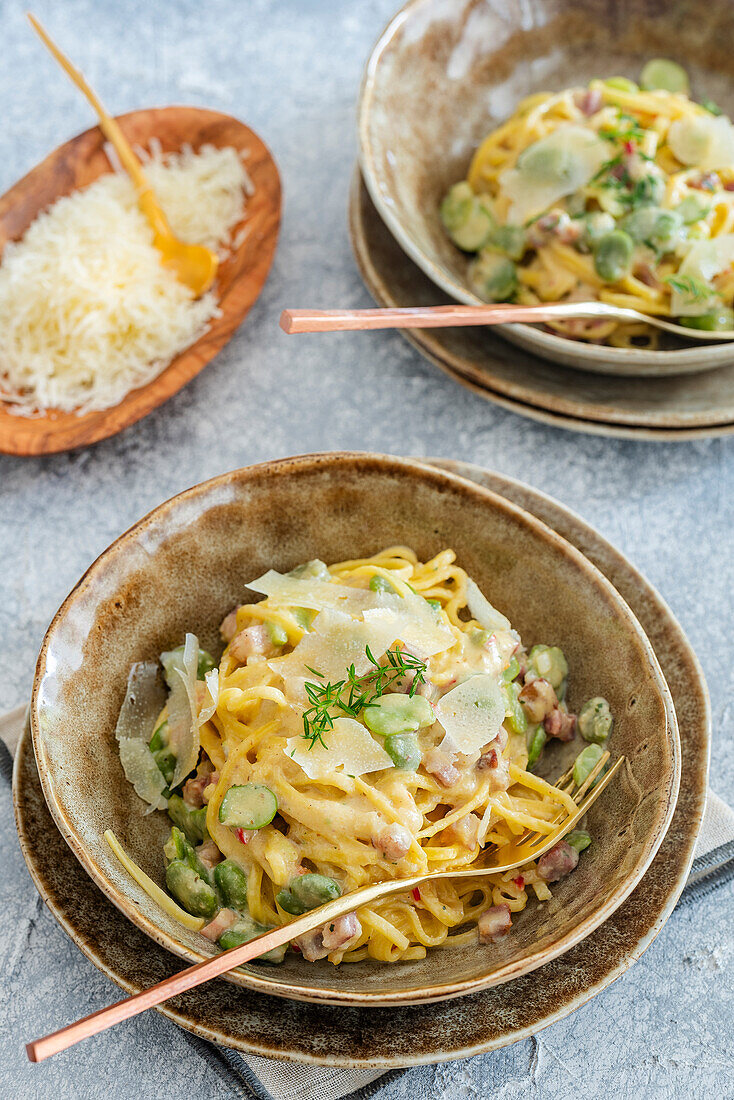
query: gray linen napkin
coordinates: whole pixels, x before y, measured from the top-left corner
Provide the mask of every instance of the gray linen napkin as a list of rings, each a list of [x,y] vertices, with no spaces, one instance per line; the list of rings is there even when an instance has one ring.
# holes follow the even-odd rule
[[[245,1055],[219,1047],[186,1033],[187,1038],[225,1082],[233,1094],[251,1100],[253,1096],[261,1100],[341,1100],[348,1097],[352,1100],[366,1100],[404,1069],[388,1072],[378,1069],[359,1069],[318,1067]],[[691,873],[679,904],[687,904],[734,878],[734,811],[709,789],[705,813],[697,843]],[[12,757],[24,724],[26,707],[21,707],[0,716],[0,773],[10,782],[12,768]]]

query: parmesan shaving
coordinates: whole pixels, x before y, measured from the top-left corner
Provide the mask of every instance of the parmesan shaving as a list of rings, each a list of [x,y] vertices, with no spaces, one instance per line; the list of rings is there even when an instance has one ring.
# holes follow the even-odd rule
[[[169,744],[176,757],[176,763],[170,786],[172,790],[196,767],[200,748],[197,691],[198,640],[195,635],[187,632],[183,649],[163,653],[160,658],[170,690],[168,702]]]
[[[87,188],[60,199],[34,220],[20,241],[6,244],[0,267],[0,395],[18,414],[27,415],[49,408],[84,413],[116,405],[129,391],[150,381],[201,335],[219,311],[213,291],[193,301],[189,291],[160,261],[147,220],[138,208],[135,190],[127,175],[112,171]],[[246,175],[235,149],[204,146],[196,155],[189,149],[163,159],[159,153],[147,161],[145,169],[175,234],[188,243],[202,244],[221,251],[244,212]]]
[[[466,585],[466,591],[467,605],[471,615],[481,626],[490,631],[511,631],[511,623],[505,616],[491,605],[472,578],[467,578]]]
[[[505,719],[506,701],[504,694],[496,678],[486,673],[471,677],[457,686],[441,698],[436,708],[436,715],[446,734],[440,748],[449,751],[472,755],[496,738]]]
[[[332,774],[340,766],[347,775],[356,776],[395,767],[392,759],[361,723],[353,719],[344,717],[335,719],[333,727],[327,734],[328,748],[319,741],[315,741],[312,748],[306,738],[299,736],[288,739],[285,744],[285,751],[303,770],[311,780]]]
[[[164,794],[165,780],[156,763],[148,744],[154,729],[155,722],[163,706],[164,695],[158,674],[157,665],[151,662],[141,662],[133,665],[130,670],[125,697],[119,715],[115,731],[121,763],[126,777],[139,797],[148,804],[147,814],[156,809],[166,809]]]
[[[284,657],[271,660],[268,667],[282,677],[302,677],[313,680],[315,670],[324,680],[341,680],[353,664],[357,675],[364,675],[372,665],[366,653],[367,646],[375,658],[379,659],[397,636],[393,622],[375,624],[356,621],[349,617],[329,610],[319,614],[313,631],[305,635],[291,653]]]
[[[516,166],[503,172],[499,178],[503,194],[509,197],[510,203],[507,219],[509,225],[523,225],[532,217],[542,213],[559,200],[588,184],[609,156],[607,143],[588,129],[568,123],[559,125],[557,129],[529,146],[520,154]]]
[[[362,654],[364,660],[364,645],[369,645],[375,657],[379,657],[392,642],[400,640],[420,657],[428,657],[452,647],[455,640],[451,631],[435,614],[425,599],[406,588],[406,594],[400,595],[355,588],[308,576],[298,577],[283,575],[271,570],[256,580],[249,582],[248,587],[263,593],[277,606],[300,606],[321,612],[330,611],[355,617],[361,613],[364,623],[353,623],[356,645],[363,637]],[[321,644],[303,639],[295,652],[300,657],[304,645],[317,649]],[[313,629],[323,636],[326,626],[318,617]],[[305,663],[315,667],[321,667],[309,657]],[[287,667],[295,673],[295,662]],[[340,671],[334,661],[335,675]],[[278,667],[275,661],[270,667]],[[361,671],[366,671],[369,662]]]

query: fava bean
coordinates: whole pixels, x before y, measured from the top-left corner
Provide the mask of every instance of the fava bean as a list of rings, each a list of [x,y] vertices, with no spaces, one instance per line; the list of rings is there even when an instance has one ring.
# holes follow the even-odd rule
[[[285,629],[279,624],[269,620],[265,625],[267,630],[270,641],[273,646],[280,647],[284,646],[288,640],[288,635]]]
[[[421,754],[417,739],[412,733],[401,733],[385,737],[384,748],[397,768],[409,771],[417,771],[421,761]]]
[[[380,697],[364,709],[364,721],[371,732],[383,736],[389,736],[400,733],[411,732],[433,724],[436,716],[426,698],[418,695],[411,696],[400,693],[391,693]]]
[[[622,230],[617,229],[605,235],[598,241],[594,254],[594,263],[597,274],[606,282],[616,283],[628,273],[631,267],[634,248],[634,243],[632,237]]]
[[[295,901],[302,906],[302,912],[308,911],[341,896],[341,889],[338,883],[331,878],[317,873],[308,873],[294,879],[290,884],[290,892]]]
[[[526,249],[526,233],[524,228],[519,226],[495,226],[492,230],[485,246],[502,254],[515,261],[521,260]]]
[[[214,883],[219,890],[226,905],[236,910],[243,910],[247,904],[247,877],[241,867],[233,859],[225,859],[214,867]]]
[[[580,853],[590,846],[592,839],[589,833],[583,830],[574,830],[565,837],[566,842]]]
[[[490,301],[500,302],[505,301],[512,297],[517,287],[517,275],[515,265],[509,258],[484,249],[472,266],[471,275],[472,281],[479,291],[482,297]]]
[[[538,725],[531,734],[528,746],[528,755],[527,768],[528,770],[536,763],[540,756],[547,741],[547,735],[542,725]]]
[[[241,946],[269,930],[267,927],[246,919],[242,919],[223,932],[218,941],[220,947],[225,950]],[[257,957],[254,961],[275,964],[282,963],[289,945],[285,944]]]
[[[369,587],[373,592],[396,594],[395,588],[388,579],[379,574],[375,574],[370,578]]]
[[[166,869],[166,883],[170,892],[185,910],[196,917],[211,918],[219,907],[217,896],[212,886],[201,877],[188,863],[181,860],[173,860]]]
[[[209,837],[206,827],[206,807],[195,809],[189,809],[184,802],[182,796],[174,794],[168,800],[167,812],[173,823],[180,828],[190,843],[195,846],[201,843]]]
[[[583,739],[588,742],[599,744],[607,739],[613,728],[613,720],[608,701],[602,697],[594,697],[586,702],[580,709],[577,720],[578,729]]]
[[[581,786],[586,780],[602,756],[605,751],[597,744],[589,744],[577,757],[573,767],[573,776],[574,782],[577,786]]]

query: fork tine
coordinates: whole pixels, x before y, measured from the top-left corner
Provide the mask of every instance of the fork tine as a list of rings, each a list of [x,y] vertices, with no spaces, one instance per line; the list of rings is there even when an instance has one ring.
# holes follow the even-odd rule
[[[567,817],[560,825],[555,835],[554,841],[557,842],[565,836],[577,822],[581,820],[591,806],[597,799],[624,763],[626,758],[622,756],[614,764],[590,789],[574,814]],[[538,840],[531,841],[529,848],[538,848],[540,840],[549,840],[540,833]],[[603,767],[603,758],[601,758],[596,769]],[[586,782],[592,781],[592,772]],[[579,793],[584,790],[585,784],[579,789]],[[534,858],[531,854],[530,858]]]
[[[606,777],[615,774],[624,757],[617,760],[613,767],[605,773],[603,781],[598,778],[610,757],[610,752],[604,752],[587,776],[576,793],[572,795],[573,801],[578,803],[591,787],[594,797],[586,804],[591,805],[610,781]],[[539,833],[534,829],[518,837],[513,843],[515,848],[528,846],[528,850],[538,846],[539,842],[546,842],[550,833]],[[560,810],[549,824],[563,826],[571,816],[578,822],[583,815],[578,813],[571,815],[565,810]],[[574,789],[572,766],[554,785],[560,787],[561,782],[569,777],[571,782],[567,784],[566,791]],[[559,838],[564,834],[559,832]],[[532,855],[527,858],[532,859]]]

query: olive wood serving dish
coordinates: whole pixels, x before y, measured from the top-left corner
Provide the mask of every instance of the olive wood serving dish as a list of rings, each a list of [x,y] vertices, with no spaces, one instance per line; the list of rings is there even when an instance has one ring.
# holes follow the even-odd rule
[[[253,131],[233,117],[206,109],[184,106],[139,110],[118,117],[118,121],[130,144],[146,147],[152,138],[159,140],[163,153],[179,151],[186,142],[197,151],[202,145],[229,146],[247,154],[245,164],[255,189],[247,201],[243,220],[233,229],[232,240],[240,243],[220,266],[215,287],[221,314],[213,319],[203,335],[176,357],[156,378],[127,394],[116,406],[80,415],[51,409],[34,418],[12,414],[10,404],[0,401],[0,452],[28,456],[59,452],[94,443],[115,434],[146,416],[196,376],[231,338],[262,291],[274,255],[280,222],[281,188],[277,167],[267,147]],[[56,200],[90,184],[112,169],[105,152],[106,139],[96,125],[57,148],[0,198],[0,252],[7,242],[20,239],[35,218]]]

